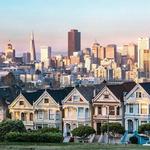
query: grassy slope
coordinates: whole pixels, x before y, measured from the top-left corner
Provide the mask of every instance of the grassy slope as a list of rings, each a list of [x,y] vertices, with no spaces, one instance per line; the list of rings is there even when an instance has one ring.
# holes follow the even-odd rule
[[[40,143],[42,144],[37,143],[39,144],[31,143],[18,143],[20,144],[14,143],[1,143],[0,146],[0,150],[10,150],[8,149],[15,150],[22,150],[20,149],[28,150],[32,150],[30,149],[35,150],[150,150],[150,147],[145,147],[137,145],[107,145],[91,144],[44,144]]]

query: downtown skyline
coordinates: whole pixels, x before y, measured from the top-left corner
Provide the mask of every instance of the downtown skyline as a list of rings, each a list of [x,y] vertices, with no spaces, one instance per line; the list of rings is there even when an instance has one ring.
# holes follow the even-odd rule
[[[35,36],[35,45],[38,53],[41,45],[50,45],[54,51],[67,51],[67,32],[71,29],[78,29],[81,33],[81,48],[91,47],[92,43],[96,41],[102,45],[106,45],[112,43],[116,44],[121,45],[131,42],[137,43],[137,38],[143,36],[149,36],[150,34],[149,30],[150,18],[150,9],[149,11],[150,2],[147,0],[142,1],[138,0],[120,2],[119,0],[91,0],[82,0],[82,2],[73,0],[71,1],[67,0],[63,0],[59,3],[53,0],[44,0],[46,1],[38,0],[32,0],[29,2],[21,2],[18,0],[14,0],[10,2],[10,0],[5,0],[7,1],[0,2],[0,14],[1,18],[0,39],[0,50],[3,50],[5,46],[10,39],[17,52],[29,51],[29,46],[30,34],[33,29]]]

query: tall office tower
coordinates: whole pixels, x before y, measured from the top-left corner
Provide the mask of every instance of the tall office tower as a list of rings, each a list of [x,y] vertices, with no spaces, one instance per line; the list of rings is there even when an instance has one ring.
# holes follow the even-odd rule
[[[50,66],[51,58],[51,47],[47,46],[42,46],[40,50],[41,50],[41,62],[44,63],[44,67],[47,68]]]
[[[117,46],[114,44],[109,44],[111,45],[107,45],[105,52],[105,57],[109,59],[113,59],[116,63],[117,59],[116,56],[117,58]]]
[[[100,46],[100,44],[98,43],[93,43],[92,48],[93,62],[93,63],[98,65],[99,63],[98,54],[98,50]]]
[[[105,49],[102,45],[101,47],[99,43],[93,43],[92,48],[93,59],[93,63],[94,63],[98,65],[101,63],[99,62],[105,58]]]
[[[35,48],[34,35],[32,31],[30,39],[30,50],[31,58],[31,62],[35,62],[36,60],[36,53]]]
[[[6,59],[12,61],[15,59],[15,50],[10,42],[9,40],[9,42],[5,48],[5,51]]]
[[[148,77],[149,79],[150,75],[149,77],[150,73],[150,49],[144,49],[143,56],[143,62],[144,68],[143,68],[147,79]]]
[[[75,52],[82,50],[81,49],[81,34],[82,33],[78,32],[78,30],[72,29],[72,30],[68,32],[68,57],[72,56],[74,51]]]
[[[101,46],[98,48],[98,57],[100,61],[104,59],[105,57],[105,47]]]
[[[131,58],[132,59],[134,63],[137,62],[137,56],[138,58],[137,51],[137,45],[133,43],[129,43],[128,46],[127,54],[128,58]]]
[[[29,52],[25,52],[24,54],[23,52],[23,61],[26,65],[27,64],[31,62],[31,56]]]
[[[138,68],[141,70],[145,69],[144,68],[144,62],[143,60],[144,56],[143,58],[144,50],[149,49],[150,49],[150,38],[146,37],[147,38],[140,37],[142,38],[138,38]]]

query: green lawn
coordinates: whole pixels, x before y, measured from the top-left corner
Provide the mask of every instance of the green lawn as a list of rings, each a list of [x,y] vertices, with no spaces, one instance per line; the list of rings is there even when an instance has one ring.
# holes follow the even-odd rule
[[[20,144],[14,143],[1,143],[0,146],[0,150],[150,150],[150,147],[146,147],[138,145],[108,145],[92,144],[44,144],[40,143],[36,144],[30,143],[18,143]]]

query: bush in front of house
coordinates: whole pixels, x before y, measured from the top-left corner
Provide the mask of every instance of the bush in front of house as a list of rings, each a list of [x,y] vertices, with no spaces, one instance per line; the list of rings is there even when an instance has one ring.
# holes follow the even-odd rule
[[[46,133],[50,132],[53,133],[59,133],[61,131],[57,128],[52,127],[50,128],[47,127],[37,130],[37,132]]]
[[[124,134],[125,130],[124,127],[119,123],[116,122],[112,123],[106,123],[101,127],[101,131],[104,133],[107,133],[109,129],[109,133],[110,131],[113,135],[118,134]]]
[[[48,132],[50,133],[33,132],[26,132],[22,133],[18,132],[9,132],[11,133],[7,133],[5,136],[5,140],[9,142],[39,142],[54,143],[61,143],[63,141],[63,137],[61,133],[52,133]]]
[[[144,133],[144,135],[147,131],[147,134],[150,134],[150,123],[145,123],[147,124],[143,124],[139,126],[138,131],[140,133]]]
[[[133,136],[129,138],[129,140],[131,143],[132,144],[138,144],[138,138],[135,136]]]
[[[90,135],[95,133],[95,131],[92,127],[88,126],[80,126],[72,130],[72,132],[73,136],[77,136],[81,138],[85,138],[89,136]]]
[[[26,132],[25,126],[24,125],[22,121],[16,120],[17,121],[11,120],[4,120],[6,121],[2,121],[0,124],[0,141],[4,141],[4,138],[7,133],[12,132]]]

